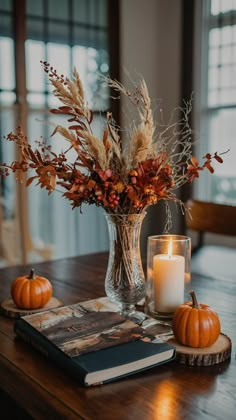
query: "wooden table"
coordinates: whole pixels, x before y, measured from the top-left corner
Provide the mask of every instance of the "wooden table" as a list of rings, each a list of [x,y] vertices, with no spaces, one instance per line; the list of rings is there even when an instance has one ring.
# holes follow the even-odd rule
[[[231,360],[208,367],[192,367],[179,364],[175,361],[115,382],[96,387],[82,388],[73,380],[57,368],[42,355],[14,335],[12,320],[0,315],[0,389],[6,393],[34,419],[103,419],[126,419],[145,420],[149,419],[180,420],[213,419],[226,420],[235,419],[236,407],[236,364],[235,357],[236,325],[236,279],[222,281],[194,275],[191,286],[196,292],[200,301],[212,305],[218,313],[222,324],[222,331],[232,339],[233,346]],[[54,295],[66,304],[70,304],[104,295],[104,279],[107,262],[107,254],[96,254],[35,264],[36,271],[50,279],[53,285]],[[4,300],[9,296],[10,284],[15,277],[28,272],[28,267],[8,267],[0,270],[0,299]],[[13,415],[8,400],[5,393],[2,405],[8,405],[8,413],[4,419],[28,418],[26,414],[19,417]]]

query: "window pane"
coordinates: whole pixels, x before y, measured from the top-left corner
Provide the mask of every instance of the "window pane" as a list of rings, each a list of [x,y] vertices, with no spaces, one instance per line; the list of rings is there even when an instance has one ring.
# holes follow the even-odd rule
[[[94,25],[98,23],[98,18],[99,2],[92,0],[90,0],[89,3],[89,14],[90,22],[93,26]]]
[[[45,88],[45,75],[41,65],[40,64],[40,60],[45,61],[45,43],[38,41],[27,40],[26,43],[26,67],[27,89],[32,90],[37,92],[43,92]]]
[[[60,44],[54,43],[48,43],[47,46],[48,61],[52,64],[53,67],[58,69],[59,74],[60,70],[65,74],[69,74],[70,72],[70,47],[67,45]]]
[[[79,45],[89,47],[100,49],[101,48],[107,49],[108,44],[106,32],[103,30],[91,29],[89,30],[85,27],[79,26],[75,26],[74,29],[73,37],[75,45]]]
[[[232,42],[233,38],[233,27],[231,26],[225,26],[220,30],[221,32],[221,44],[224,45],[228,45]]]
[[[15,211],[15,181],[14,176],[9,176],[4,179],[2,186],[2,198],[3,214],[4,218],[13,218]],[[0,113],[0,122],[1,132],[2,136],[6,135],[14,130],[15,124],[15,118],[14,111],[10,109],[11,110],[6,110],[2,109]],[[12,162],[15,157],[15,147],[13,142],[9,142],[5,141],[6,142],[2,142],[1,155],[1,162]]]
[[[77,23],[82,23],[104,27],[108,27],[108,12],[107,14],[108,6],[108,0],[73,0],[73,12],[72,19]]]
[[[89,13],[89,1],[87,0],[83,0],[77,1],[79,0],[73,0],[73,20],[78,23],[88,23],[89,21],[89,17],[88,19]]]
[[[221,203],[227,203],[231,205],[236,205],[236,177],[232,178],[233,177],[221,176],[213,175],[212,184],[212,193],[215,201]]]
[[[4,91],[6,92],[1,92],[0,95],[0,104],[7,106],[12,105],[15,103],[16,99],[16,94],[12,92],[8,92]]]
[[[51,209],[52,202],[48,196],[47,191],[35,187],[36,181],[29,188],[28,193],[30,196],[30,200],[28,200],[29,214],[34,215],[30,219],[30,229],[35,242],[35,243],[40,244],[40,241],[44,241],[44,243],[50,243],[52,236],[52,217],[53,217]],[[37,147],[36,140],[47,139],[48,135],[48,125],[38,120],[44,118],[37,111],[33,112],[31,110],[28,120],[28,138],[32,145],[33,150]],[[41,217],[42,214],[47,215],[47,217]],[[37,223],[33,222],[37,219]]]
[[[209,70],[209,89],[213,89],[218,87],[219,83],[219,69],[215,67],[210,69]]]
[[[234,0],[211,0],[211,13],[214,15],[216,15],[220,13],[225,13],[236,9],[236,1]]]
[[[98,74],[102,73],[101,69],[103,69],[104,76],[108,72],[109,68],[108,63],[108,53],[104,50],[98,51],[93,48],[75,47],[73,49],[73,63],[78,70],[86,93],[86,97],[90,107],[94,110],[104,110],[108,108],[109,98],[109,89],[100,82]]]
[[[14,52],[13,47],[14,49],[13,41],[12,39],[3,37],[0,37],[0,63],[4,63],[5,64],[1,66],[0,71],[0,88],[3,89],[14,89],[15,87],[15,81],[14,60]]]
[[[69,29],[69,25],[66,23],[57,23],[50,21],[48,27],[47,37],[50,42],[57,42],[63,44],[65,43],[69,44],[70,39],[69,34],[70,34]]]
[[[221,68],[220,75],[220,84],[222,88],[227,87],[233,86],[233,81],[235,77],[235,75],[233,75],[233,66],[225,66]]]
[[[49,63],[57,70],[58,74],[62,74],[70,76],[70,47],[67,45],[60,44],[54,43],[48,43],[47,45],[47,49],[48,59]]]
[[[227,46],[221,49],[221,63],[224,64],[229,64],[233,62],[231,61],[235,61],[236,63],[236,42],[235,44],[228,47]]]
[[[12,0],[1,0],[0,5],[0,10],[5,11],[11,11],[12,9]]]
[[[86,84],[87,64],[88,59],[87,54],[87,48],[80,46],[76,46],[72,48],[73,56],[73,68],[74,66],[76,67],[78,71],[83,84],[86,91],[85,83]]]
[[[43,40],[45,35],[44,34],[44,30],[45,28],[43,24],[43,21],[39,20],[32,19],[28,18],[27,21],[27,37],[28,39],[37,40]]]
[[[233,36],[232,34],[233,37],[233,41],[235,45],[236,41],[236,26],[235,24],[232,28],[232,30]]]
[[[219,65],[220,61],[220,50],[217,48],[211,48],[209,52],[209,66],[214,66]]]
[[[35,107],[43,107],[45,104],[45,96],[44,94],[30,93],[27,96],[27,101],[30,106],[34,108]]]
[[[219,104],[220,100],[219,91],[217,90],[209,90],[208,93],[208,105],[214,107],[212,106],[217,106]]]
[[[212,199],[219,202],[227,202],[232,204],[236,204],[236,174],[235,167],[236,145],[235,139],[236,121],[236,109],[230,109],[226,110],[222,110],[213,114],[210,119],[209,124],[209,135],[210,142],[209,146],[211,150],[216,150],[220,153],[229,149],[229,152],[222,156],[224,160],[223,165],[218,165],[211,179],[211,189]]]
[[[97,17],[98,21],[101,26],[103,26],[107,27],[108,25],[108,0],[101,0],[98,2],[99,6]]]
[[[223,106],[226,105],[235,105],[236,91],[236,89],[224,89],[226,90],[222,90],[221,94],[220,92],[220,97],[219,104]]]
[[[56,19],[60,19],[67,20],[69,16],[69,6],[68,8],[69,3],[68,0],[47,0],[48,6],[48,16],[51,18]],[[81,1],[77,2],[80,3],[80,2]]]
[[[49,124],[44,123],[45,117],[45,113],[42,111],[40,114],[38,110],[33,110],[31,109],[29,114],[28,121],[27,129],[28,131],[28,141],[32,144],[32,148],[35,149],[38,145],[34,142],[43,138],[44,140],[48,138],[49,136],[49,130],[52,128],[47,125]]]
[[[59,104],[59,100],[54,96],[55,95],[49,94],[47,100],[47,104],[50,109],[55,108],[56,108],[61,105],[63,104]]]
[[[226,26],[212,30],[210,30],[209,68],[208,75],[208,102],[210,106],[215,105],[224,105],[236,103],[236,97],[233,98],[233,93],[236,87],[235,75],[236,73],[236,40],[233,39],[236,34],[235,26]]]
[[[212,0],[211,3],[211,14],[213,14],[214,15],[219,13],[220,7],[220,0]]]
[[[35,1],[36,0],[27,0],[26,3],[26,10],[27,14],[35,16],[43,16],[43,0],[39,0]]]
[[[217,170],[218,174],[224,174],[228,176],[235,174],[235,167],[236,145],[235,139],[236,121],[236,109],[223,109],[211,115],[210,122],[210,149],[220,152],[230,149],[230,152],[224,155],[225,165],[219,165]]]
[[[219,48],[221,46],[229,45],[233,42],[234,38],[235,30],[235,25],[230,25],[232,26],[224,26],[221,28],[215,28],[211,30],[210,29],[209,37],[209,41],[210,47],[214,47],[214,46]]]
[[[217,29],[212,29],[209,34],[209,43],[210,47],[217,46],[217,48],[220,43],[220,29],[216,28]]]

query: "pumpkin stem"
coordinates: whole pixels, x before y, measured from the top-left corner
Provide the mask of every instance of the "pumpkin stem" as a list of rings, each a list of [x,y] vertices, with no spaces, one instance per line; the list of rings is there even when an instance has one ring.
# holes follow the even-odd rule
[[[33,267],[30,271],[29,277],[27,278],[31,279],[34,279],[35,270]]]
[[[192,307],[195,308],[199,309],[200,307],[197,300],[195,293],[192,289],[189,293],[191,295],[192,301]]]

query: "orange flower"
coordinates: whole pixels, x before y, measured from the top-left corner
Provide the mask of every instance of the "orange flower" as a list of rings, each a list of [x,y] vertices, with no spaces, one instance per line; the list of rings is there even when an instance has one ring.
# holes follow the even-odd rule
[[[87,184],[87,188],[90,190],[91,190],[95,187],[96,183],[95,181],[90,179]]]
[[[119,194],[123,192],[125,188],[125,186],[122,182],[118,182],[115,186],[114,184],[114,188],[117,192]]]
[[[195,178],[199,178],[199,171],[203,169],[199,166],[199,164],[197,158],[194,156],[192,156],[190,165],[188,163],[186,175],[188,178],[189,182],[192,182]]]

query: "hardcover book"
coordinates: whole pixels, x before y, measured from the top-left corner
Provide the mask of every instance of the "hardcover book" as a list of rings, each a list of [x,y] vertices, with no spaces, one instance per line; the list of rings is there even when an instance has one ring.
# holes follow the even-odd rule
[[[175,347],[161,339],[163,326],[156,320],[147,316],[141,326],[117,313],[117,307],[107,297],[103,297],[26,316],[16,320],[14,324],[15,333],[41,352],[59,366],[78,380],[81,385],[88,386],[102,384],[172,360],[175,356]]]

